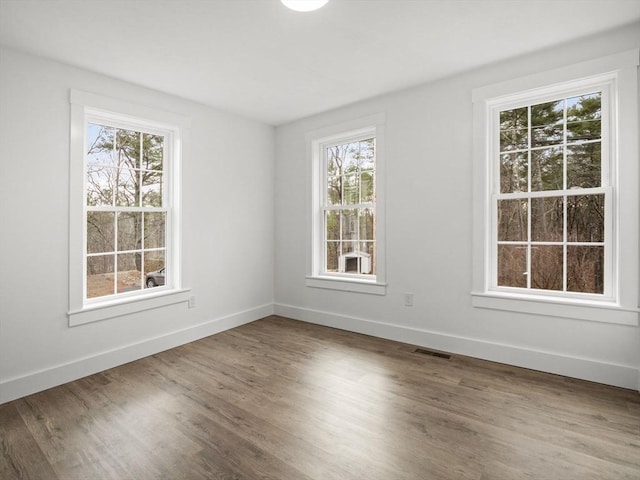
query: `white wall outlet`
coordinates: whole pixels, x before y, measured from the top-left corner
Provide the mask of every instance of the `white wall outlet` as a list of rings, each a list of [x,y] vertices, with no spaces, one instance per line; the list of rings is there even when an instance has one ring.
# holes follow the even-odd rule
[[[405,293],[404,296],[404,305],[409,307],[413,306],[414,296],[412,293]]]
[[[196,304],[196,297],[194,296],[190,296],[188,300],[188,308],[195,308]]]

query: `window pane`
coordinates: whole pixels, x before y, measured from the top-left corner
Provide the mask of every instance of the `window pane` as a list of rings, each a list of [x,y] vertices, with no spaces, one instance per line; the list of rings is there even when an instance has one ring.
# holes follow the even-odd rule
[[[338,270],[339,243],[340,242],[326,242],[326,272],[337,272]]]
[[[328,179],[327,204],[331,206],[332,205],[342,205],[342,176],[329,176]]]
[[[344,163],[343,161],[343,173],[346,174],[350,173],[354,173],[358,171],[362,160],[362,157],[360,153],[360,142],[353,143],[345,144],[340,147],[343,152]]]
[[[498,200],[498,241],[527,241],[527,213],[528,215],[527,200]]]
[[[498,245],[498,286],[514,287],[527,288],[527,277],[526,272],[527,268],[526,247],[517,245]]]
[[[531,247],[531,287],[536,289],[553,290],[563,290],[563,246],[536,245]]]
[[[567,141],[599,140],[601,136],[601,120],[590,120],[572,124],[568,124]]]
[[[87,212],[87,253],[113,252],[115,250],[114,246],[115,224],[115,212]]]
[[[114,144],[115,128],[89,123],[87,125],[87,163],[90,167],[98,165],[111,167],[115,167],[114,150]]]
[[[360,242],[359,247],[359,251],[366,254],[370,256],[371,259],[375,258],[375,242],[371,241],[368,241],[364,242]],[[374,266],[372,265],[372,272],[369,273],[375,273],[373,270],[374,270]]]
[[[144,269],[145,281],[144,286],[150,288],[165,285],[166,281],[165,258],[165,251],[144,251]]]
[[[361,173],[360,181],[361,189],[361,203],[371,203],[375,202],[374,185],[374,175],[373,171],[365,171]]]
[[[164,137],[160,135],[153,135],[144,133],[143,136],[143,152],[142,150],[143,159],[142,168],[149,170],[163,170],[163,159]]]
[[[356,250],[357,242],[353,241],[347,241],[349,242],[342,241],[340,247],[340,251],[341,255],[344,255],[355,251]]]
[[[376,242],[364,242],[361,246],[361,251],[369,255],[369,265],[370,269],[368,272],[364,271],[361,273],[367,274],[376,275],[377,271],[376,260]]]
[[[144,243],[143,248],[147,249],[154,248],[163,248],[167,245],[165,244],[166,224],[166,214],[163,212],[154,212],[150,213],[144,213]]]
[[[360,225],[359,238],[361,240],[375,240],[375,233],[374,229],[375,221],[374,211],[370,209],[362,209],[360,212],[360,216],[359,221]]]
[[[592,188],[601,186],[601,143],[597,142],[567,146],[567,188],[573,188],[577,187],[586,188]]]
[[[121,129],[116,129],[116,142],[117,166],[122,168],[137,169],[141,168],[140,149],[140,132]]]
[[[118,228],[117,251],[124,251],[142,249],[141,241],[142,235],[142,212],[118,212]]]
[[[531,191],[559,190],[563,189],[563,152],[562,147],[553,147],[539,150],[535,150],[531,152]]]
[[[343,210],[341,215],[342,221],[342,240],[358,240],[358,225],[357,210]]]
[[[500,112],[500,151],[508,151],[518,149],[524,149],[528,147],[528,111],[527,107]]]
[[[112,206],[115,182],[115,170],[111,168],[99,166],[89,166],[87,172],[87,196],[86,200],[88,206]]]
[[[344,205],[352,205],[360,203],[359,192],[359,175],[357,173],[349,175],[345,175],[343,178]]]
[[[102,296],[111,295],[115,293],[114,255],[102,255],[87,257],[87,298],[94,298]]]
[[[563,125],[564,119],[564,100],[550,102],[531,106],[532,142],[532,147],[537,147],[562,143],[564,139]]]
[[[375,167],[375,138],[359,141],[359,154],[358,163],[360,171],[367,170],[373,170]]]
[[[568,197],[567,220],[567,229],[568,241],[573,242],[604,242],[604,223],[605,201],[604,193],[599,195],[572,196]]]
[[[329,176],[341,176],[343,173],[343,168],[346,146],[347,145],[340,145],[327,148],[326,152],[328,165],[327,166],[327,172]]]
[[[567,246],[567,291],[599,294],[604,293],[604,247],[594,246]]]
[[[528,189],[528,157],[526,153],[506,153],[500,155],[500,193],[526,192]]]
[[[563,197],[551,197],[549,198],[535,198],[531,199],[531,217],[532,241],[551,242],[559,242],[563,240],[563,235],[564,201]]]
[[[137,170],[124,169],[116,169],[116,181],[117,185],[116,206],[135,207],[139,206],[140,172]]]
[[[137,252],[133,253],[118,254],[117,257],[118,266],[117,279],[117,292],[120,293],[131,291],[140,290],[142,287],[141,267],[142,259],[142,252]]]
[[[159,172],[141,172],[142,180],[142,206],[160,207],[163,205],[162,190],[162,174]]]
[[[326,211],[326,240],[340,240],[340,212],[335,210],[331,211]]]
[[[568,141],[590,140],[601,138],[601,92],[567,99],[567,137]]]

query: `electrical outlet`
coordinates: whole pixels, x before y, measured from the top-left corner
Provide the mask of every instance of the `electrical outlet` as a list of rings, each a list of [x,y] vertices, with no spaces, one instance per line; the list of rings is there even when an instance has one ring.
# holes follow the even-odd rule
[[[414,296],[412,293],[405,293],[404,296],[404,305],[409,307],[413,306]]]
[[[188,300],[188,308],[195,308],[196,304],[196,297],[194,296],[190,296]]]

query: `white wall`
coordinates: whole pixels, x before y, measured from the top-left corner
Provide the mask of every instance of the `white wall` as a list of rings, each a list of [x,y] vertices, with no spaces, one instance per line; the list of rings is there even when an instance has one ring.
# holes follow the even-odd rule
[[[273,306],[273,238],[274,128],[116,80],[2,48],[0,58],[0,403],[30,393],[270,314]],[[183,285],[192,288],[198,304],[193,310],[182,304],[71,328],[67,327],[68,295],[69,92],[71,87],[192,117],[191,155],[183,161]]]
[[[473,88],[638,47],[640,43],[640,25],[636,25],[434,83],[370,100],[279,127],[276,132],[276,312],[299,319],[479,357],[631,388],[638,388],[640,360],[640,336],[638,327],[480,309],[471,307],[472,245],[472,113],[471,92]],[[380,112],[386,113],[385,156],[386,162],[387,270],[388,292],[386,296],[359,294],[305,287],[310,205],[310,175],[304,140],[306,132]],[[402,306],[405,291],[415,294],[414,307]]]

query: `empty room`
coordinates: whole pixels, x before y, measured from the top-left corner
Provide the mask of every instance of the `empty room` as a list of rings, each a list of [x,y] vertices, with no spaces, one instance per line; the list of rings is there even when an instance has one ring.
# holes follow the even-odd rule
[[[640,480],[640,193],[639,120],[640,0],[0,0],[0,478],[48,480],[255,480]]]

